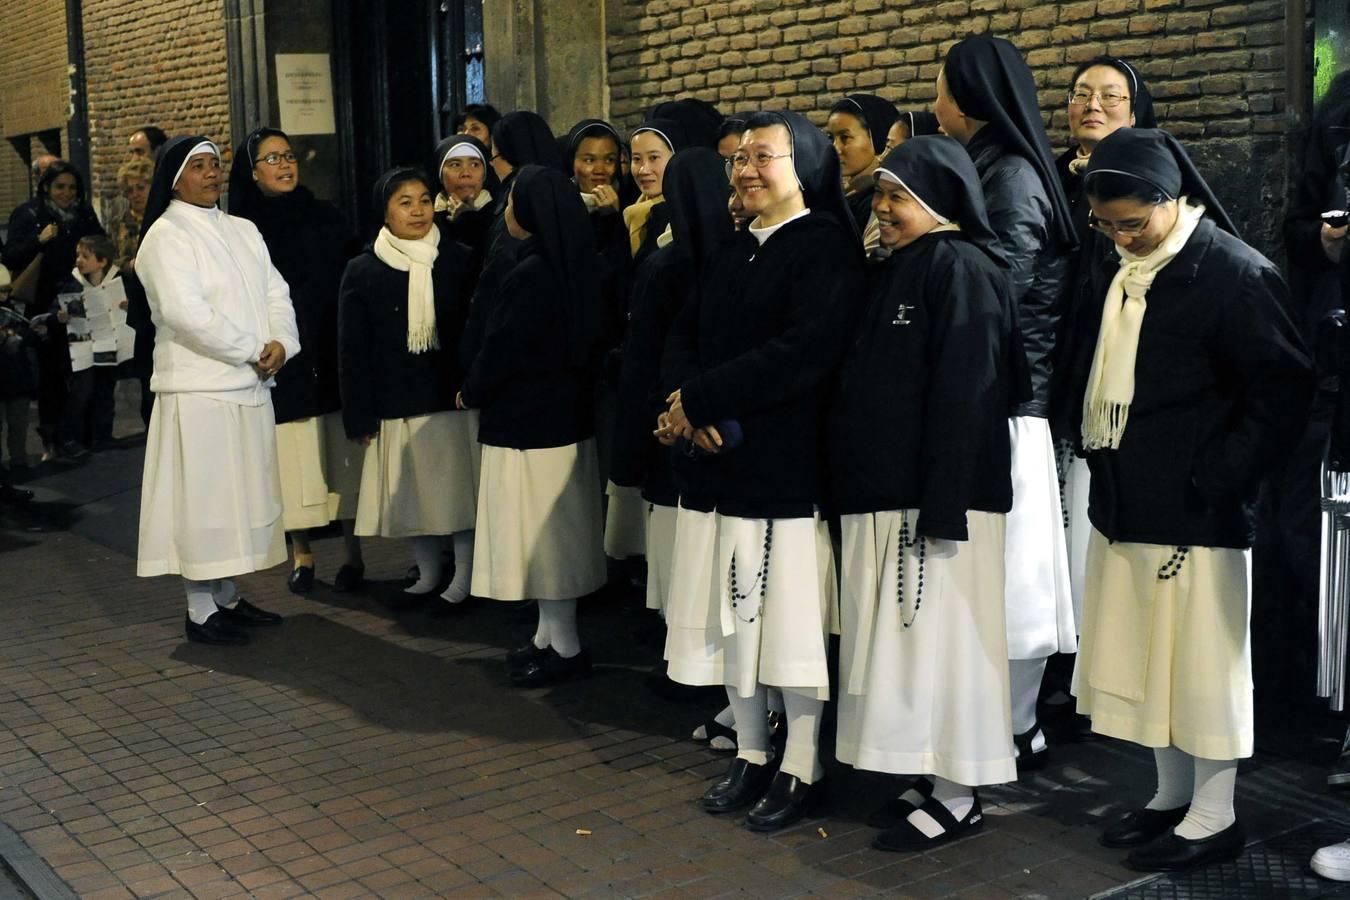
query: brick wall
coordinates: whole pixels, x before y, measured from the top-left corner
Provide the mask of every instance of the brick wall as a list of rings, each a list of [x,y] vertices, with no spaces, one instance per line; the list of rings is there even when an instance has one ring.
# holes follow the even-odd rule
[[[27,198],[27,167],[20,149],[29,146],[27,136],[36,132],[64,127],[68,113],[68,94],[66,38],[64,0],[0,0],[0,85],[0,135],[7,139],[0,148],[0,217],[7,217],[12,208]]]
[[[1068,142],[1064,99],[1075,64],[1105,52],[1136,64],[1155,97],[1159,122],[1185,142],[1252,244],[1278,256],[1279,214],[1287,192],[1288,125],[1284,111],[1284,3],[1279,0],[1078,0],[1056,3],[1039,0],[907,0],[885,3],[880,0],[723,0],[621,0],[609,20],[611,111],[617,123],[632,126],[653,101],[684,93],[716,102],[724,111],[779,107],[802,111],[822,125],[829,106],[842,95],[856,90],[879,94],[903,106],[932,106],[935,79],[947,47],[967,34],[989,30],[1012,41],[1024,53],[1036,76],[1052,141],[1060,149]]]
[[[223,0],[84,0],[84,29],[93,194],[105,214],[123,210],[115,172],[125,158],[126,141],[137,128],[154,123],[171,135],[200,133],[229,146],[229,108]]]

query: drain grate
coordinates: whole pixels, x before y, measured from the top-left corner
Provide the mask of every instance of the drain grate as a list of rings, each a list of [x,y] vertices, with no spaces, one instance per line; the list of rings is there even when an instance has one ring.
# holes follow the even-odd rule
[[[1350,823],[1337,820],[1320,820],[1248,847],[1241,857],[1233,862],[1209,866],[1189,873],[1156,876],[1095,895],[1092,900],[1252,900],[1311,900],[1315,898],[1350,898],[1350,883],[1338,883],[1319,878],[1309,869],[1309,860],[1317,848],[1350,838]]]

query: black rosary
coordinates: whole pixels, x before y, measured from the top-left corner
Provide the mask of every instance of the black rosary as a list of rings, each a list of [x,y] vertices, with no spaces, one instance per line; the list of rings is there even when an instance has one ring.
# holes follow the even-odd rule
[[[1190,550],[1190,546],[1177,546],[1169,559],[1158,570],[1157,577],[1161,580],[1170,580],[1178,575]]]
[[[748,589],[743,592],[737,589],[737,576],[736,555],[733,547],[728,578],[728,587],[731,597],[731,605],[738,619],[747,624],[753,623],[761,614],[767,589],[767,577],[769,566],[773,527],[773,520],[769,519],[766,524],[761,562],[754,580]],[[750,598],[756,591],[758,586],[759,602],[753,614],[747,619],[742,617],[737,610],[741,602]]]
[[[897,602],[901,610],[901,621],[905,629],[910,628],[917,617],[922,601],[924,577],[926,543],[922,537],[916,534],[911,540],[910,535],[908,511],[901,511],[901,524],[898,535],[896,568],[897,574]],[[916,593],[913,613],[908,621],[904,620],[903,614],[905,577],[905,549],[912,547],[918,543],[918,572]]]

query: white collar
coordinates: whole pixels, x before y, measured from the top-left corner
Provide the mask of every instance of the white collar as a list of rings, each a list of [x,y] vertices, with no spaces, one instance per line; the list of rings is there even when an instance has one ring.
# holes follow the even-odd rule
[[[775,233],[785,225],[809,215],[811,210],[807,208],[772,226],[758,227],[752,222],[748,230],[761,246]],[[756,217],[754,222],[758,222],[760,218]]]

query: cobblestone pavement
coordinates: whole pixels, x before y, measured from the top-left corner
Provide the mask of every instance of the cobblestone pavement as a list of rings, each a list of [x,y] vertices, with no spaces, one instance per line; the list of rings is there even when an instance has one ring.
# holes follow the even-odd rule
[[[508,688],[502,653],[529,633],[529,617],[502,604],[478,603],[449,619],[389,607],[411,553],[402,541],[367,541],[368,590],[358,595],[334,595],[325,583],[338,566],[339,539],[316,542],[320,585],[305,599],[287,593],[282,568],[239,580],[249,599],[288,617],[282,628],[259,632],[246,648],[211,648],[184,642],[182,597],[177,579],[135,579],[133,559],[141,449],[135,446],[103,452],[79,470],[40,472],[30,483],[42,501],[33,511],[0,515],[0,817],[81,897],[621,896],[696,897],[889,894],[901,897],[1083,897],[1136,879],[1094,841],[1101,824],[1152,791],[1151,755],[1113,741],[1057,744],[1049,768],[1014,785],[983,791],[988,825],[981,833],[930,854],[899,856],[873,851],[862,818],[886,791],[886,781],[831,766],[828,813],[772,836],[752,835],[734,819],[708,817],[692,803],[728,759],[686,738],[716,704],[681,704],[659,698],[645,678],[658,653],[642,640],[652,622],[630,602],[596,600],[583,611],[582,631],[598,664],[591,679],[527,692]],[[1258,756],[1239,779],[1239,810],[1254,840],[1279,834],[1329,813],[1315,765]]]

